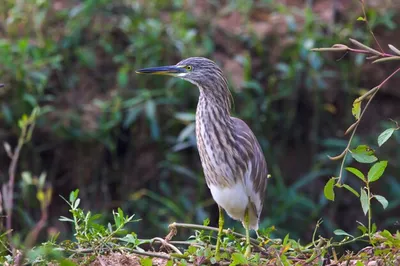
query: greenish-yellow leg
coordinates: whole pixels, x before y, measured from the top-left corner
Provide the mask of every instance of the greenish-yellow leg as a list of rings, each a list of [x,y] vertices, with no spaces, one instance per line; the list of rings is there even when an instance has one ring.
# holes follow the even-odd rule
[[[224,222],[224,217],[222,208],[219,206],[218,205],[219,209],[219,224],[218,222],[219,228],[217,237],[216,250],[216,256],[217,260],[219,260],[220,252],[221,240],[223,228]]]
[[[246,232],[246,246],[245,257],[249,257],[251,253],[250,237],[249,232],[249,212],[248,208],[246,208],[244,218],[244,224]]]

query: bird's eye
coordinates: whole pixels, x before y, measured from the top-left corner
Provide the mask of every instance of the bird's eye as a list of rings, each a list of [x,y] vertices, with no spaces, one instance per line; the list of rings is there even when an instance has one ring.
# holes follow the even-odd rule
[[[192,71],[193,67],[192,69],[192,66],[188,65],[184,67],[186,68],[185,69],[188,71]]]

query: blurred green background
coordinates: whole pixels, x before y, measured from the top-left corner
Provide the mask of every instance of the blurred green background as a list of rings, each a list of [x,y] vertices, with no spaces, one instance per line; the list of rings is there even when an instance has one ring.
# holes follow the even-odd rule
[[[351,113],[352,102],[360,93],[377,85],[389,74],[394,64],[370,66],[361,55],[325,54],[310,52],[310,48],[331,46],[336,43],[347,44],[350,37],[375,47],[375,43],[364,22],[356,20],[362,13],[359,1],[335,0],[304,1],[300,0],[281,1],[263,0],[218,1],[206,0],[195,1],[69,0],[3,0],[0,9],[0,82],[7,86],[1,88],[0,141],[15,146],[19,135],[18,119],[36,106],[42,107],[31,142],[24,147],[18,167],[13,226],[20,237],[25,236],[41,216],[35,188],[26,181],[45,172],[47,186],[54,188],[46,230],[41,237],[46,240],[48,232],[60,231],[63,239],[72,237],[71,227],[58,221],[59,215],[68,216],[68,207],[58,195],[68,197],[70,191],[79,188],[83,208],[107,214],[118,207],[142,220],[131,227],[140,237],[165,236],[170,222],[202,223],[208,216],[215,227],[218,213],[204,180],[195,142],[194,120],[198,91],[192,84],[174,78],[138,76],[133,71],[139,68],[176,63],[185,57],[200,56],[211,58],[221,66],[229,79],[235,103],[233,113],[247,122],[255,133],[263,148],[272,177],[268,186],[261,227],[275,226],[277,238],[289,233],[292,238],[310,241],[317,219],[324,218],[321,233],[329,237],[334,229],[341,228],[349,232],[356,231],[356,221],[365,221],[359,202],[349,191],[338,190],[335,202],[328,202],[323,195],[323,187],[328,179],[337,174],[340,162],[328,160],[327,155],[336,155],[345,148],[348,139],[342,135],[354,119]],[[366,115],[353,145],[365,143],[376,149],[380,159],[390,160],[388,170],[384,178],[373,187],[374,192],[386,196],[390,203],[385,212],[377,204],[373,205],[375,218],[378,228],[398,229],[400,194],[400,154],[398,133],[382,148],[377,148],[376,138],[391,122],[400,118],[400,77],[395,77],[377,96]],[[370,24],[382,46],[400,43],[400,5],[394,1],[372,1],[365,1]],[[5,151],[0,149],[0,183],[7,183],[9,159]],[[345,182],[356,187],[361,186],[357,179],[349,175],[344,177]],[[226,227],[243,230],[240,223],[227,219]],[[355,164],[349,157],[348,164]]]

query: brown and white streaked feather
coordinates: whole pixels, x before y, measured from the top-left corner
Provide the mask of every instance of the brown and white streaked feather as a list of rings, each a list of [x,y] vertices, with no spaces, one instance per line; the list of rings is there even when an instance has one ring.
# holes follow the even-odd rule
[[[258,229],[258,224],[263,204],[267,180],[267,167],[263,153],[257,140],[250,128],[242,120],[230,116],[231,96],[227,82],[221,70],[213,61],[203,58],[187,58],[176,65],[192,65],[194,70],[198,68],[202,71],[195,71],[189,75],[181,76],[199,87],[200,95],[196,113],[196,135],[199,152],[207,184],[215,201],[234,219],[244,221],[245,210],[249,208],[249,229]]]

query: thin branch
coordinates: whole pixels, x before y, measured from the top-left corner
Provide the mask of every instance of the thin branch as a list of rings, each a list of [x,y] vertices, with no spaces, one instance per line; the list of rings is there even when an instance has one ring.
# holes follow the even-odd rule
[[[365,2],[361,1],[362,10],[364,17],[364,19],[369,31],[377,45],[378,45],[379,48],[382,53],[383,55],[384,53],[384,51],[381,46],[374,34],[369,23],[366,13],[364,3]]]
[[[21,150],[24,144],[23,137],[20,137],[18,143],[18,144],[13,153],[13,157],[12,157],[9,169],[9,180],[5,190],[6,191],[5,195],[6,207],[7,218],[6,219],[6,227],[7,231],[10,231],[8,235],[9,243],[13,250],[14,246],[12,242],[12,235],[11,231],[10,230],[12,229],[12,221],[13,203],[14,189],[16,170],[17,165]]]
[[[194,229],[201,230],[205,230],[218,232],[219,229],[214,227],[199,225],[195,224],[179,223],[173,222],[175,223],[170,224],[169,226],[170,230],[175,228],[177,227]],[[247,237],[246,236],[242,234],[235,232],[229,229],[223,229],[223,233],[226,234],[231,234],[238,237],[243,238]],[[253,238],[250,238],[250,242],[255,245],[259,245],[260,243],[259,241]]]
[[[359,121],[361,121],[363,117],[371,102],[377,93],[385,83],[397,73],[400,71],[400,67],[392,73],[383,81],[377,86],[370,91],[374,91],[373,92],[362,111],[358,120]],[[338,184],[340,184],[344,167],[344,166],[348,152],[350,151],[350,147],[354,136],[360,123],[357,123],[354,128],[350,137],[346,148],[345,148],[343,157],[339,173]],[[365,98],[363,94],[361,97]]]
[[[150,244],[154,244],[152,243],[157,241],[159,242],[164,246],[166,246],[170,248],[176,252],[178,254],[183,255],[179,249],[170,243],[169,243],[163,239],[159,237],[156,237],[150,240]]]

